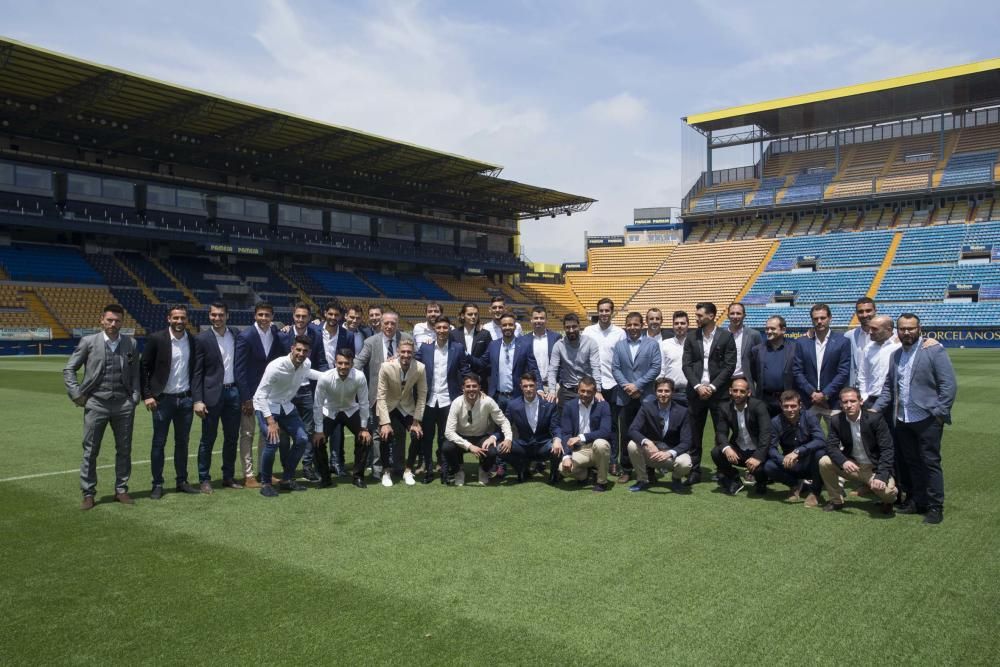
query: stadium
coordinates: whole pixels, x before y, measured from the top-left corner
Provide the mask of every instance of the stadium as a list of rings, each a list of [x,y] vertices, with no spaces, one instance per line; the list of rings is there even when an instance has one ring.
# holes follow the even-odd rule
[[[0,38],[0,386],[9,428],[0,446],[8,465],[0,477],[7,541],[3,556],[6,658],[13,664],[131,661],[171,663],[296,657],[328,663],[471,664],[494,660],[515,664],[631,664],[653,660],[709,662],[881,661],[883,654],[907,663],[986,663],[997,650],[997,494],[980,472],[996,444],[985,413],[997,367],[1000,328],[1000,58],[682,118],[684,189],[681,205],[638,209],[619,235],[587,235],[585,257],[562,265],[527,262],[519,243],[522,227],[586,212],[596,199],[501,178],[501,166],[237,101]],[[465,303],[475,304],[485,320],[497,296],[529,332],[534,307],[544,305],[549,328],[561,333],[564,315],[576,313],[584,326],[597,321],[599,300],[612,298],[616,326],[631,313],[694,311],[696,302],[717,303],[722,327],[729,303],[743,303],[747,326],[762,330],[771,316],[782,315],[790,338],[811,334],[813,303],[828,303],[834,331],[855,329],[857,299],[872,298],[883,315],[917,314],[925,335],[946,347],[961,388],[943,446],[949,497],[947,522],[931,531],[904,515],[883,522],[870,503],[851,499],[847,511],[832,517],[781,503],[779,496],[729,498],[705,483],[676,498],[661,484],[642,495],[614,482],[604,496],[535,480],[485,489],[432,485],[360,491],[346,481],[268,504],[248,490],[148,500],[150,418],[141,408],[135,418],[131,508],[110,502],[114,460],[110,431],[105,437],[96,512],[76,512],[81,412],[66,398],[60,371],[82,338],[96,332],[106,304],[123,306],[122,330],[140,343],[166,326],[173,303],[187,304],[189,333],[210,330],[210,303],[226,302],[231,326],[253,328],[256,303],[269,302],[277,322],[290,323],[297,303],[319,318],[326,304],[397,311],[403,332],[423,323],[429,301],[456,321]],[[843,653],[844,640],[882,652]]]

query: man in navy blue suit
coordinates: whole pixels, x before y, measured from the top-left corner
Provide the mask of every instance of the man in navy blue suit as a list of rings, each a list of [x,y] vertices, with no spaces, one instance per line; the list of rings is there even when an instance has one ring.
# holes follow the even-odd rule
[[[827,304],[815,304],[811,310],[814,336],[810,337],[804,336],[798,339],[792,365],[792,373],[804,407],[816,415],[826,416],[839,407],[839,391],[848,383],[851,366],[851,346],[849,340],[842,334],[830,331],[831,311]]]
[[[593,376],[584,376],[579,381],[577,388],[577,397],[566,402],[561,417],[560,433],[563,438],[563,453],[560,468],[563,475],[573,477],[580,482],[584,482],[588,478],[590,468],[596,468],[597,481],[593,488],[594,493],[607,491],[607,480],[610,458],[610,440],[613,436],[611,425],[611,411],[606,401],[596,401],[597,383]]]
[[[488,384],[490,397],[494,399],[503,411],[510,400],[520,395],[519,377],[525,372],[529,372],[538,377],[538,372],[532,345],[522,337],[515,337],[516,327],[516,316],[508,310],[500,318],[501,337],[491,342],[481,360],[481,367],[488,368],[490,373],[490,379]]]
[[[770,447],[767,460],[760,475],[755,471],[756,488],[759,493],[764,493],[768,482],[777,481],[788,485],[792,490],[786,502],[800,502],[803,480],[812,480],[805,502],[806,507],[818,507],[821,484],[818,460],[826,451],[826,439],[816,416],[803,410],[799,394],[789,389],[780,396],[782,414],[772,419],[770,433]]]
[[[562,336],[558,333],[547,329],[547,312],[544,305],[537,305],[532,308],[531,318],[532,332],[522,336],[519,338],[531,343],[531,347],[535,360],[538,372],[538,392],[541,398],[548,400],[543,388],[548,376],[549,361],[555,344]]]
[[[213,450],[221,420],[223,432],[222,467],[222,483],[225,488],[239,489],[243,487],[235,478],[235,462],[240,430],[241,406],[235,371],[235,346],[239,331],[227,325],[229,308],[222,301],[209,305],[209,317],[212,327],[196,336],[195,361],[191,387],[194,413],[203,421],[198,453],[198,470],[201,493],[212,493],[210,468]]]
[[[560,431],[559,415],[556,404],[542,399],[538,394],[538,380],[534,374],[527,372],[520,375],[521,396],[514,398],[509,402],[505,413],[512,426],[514,438],[508,452],[504,452],[501,447],[501,455],[505,456],[516,471],[518,483],[525,481],[530,474],[529,469],[531,462],[551,462],[550,483],[558,480],[558,465],[564,453]]]
[[[674,382],[671,378],[663,377],[655,382],[655,397],[642,402],[640,409],[628,428],[628,438],[627,451],[635,470],[636,483],[628,489],[633,492],[640,492],[649,488],[650,484],[647,468],[672,471],[672,490],[677,493],[690,493],[690,488],[681,481],[691,472],[692,462],[688,452],[691,447],[691,432],[687,408],[672,401]]]
[[[282,340],[284,347],[291,349],[297,336],[306,336],[310,341],[310,352],[309,357],[312,370],[324,371],[329,368],[327,358],[324,350],[322,330],[311,323],[311,308],[305,303],[300,301],[294,305],[292,315],[293,323],[282,331]],[[316,381],[306,380],[292,401],[310,439],[316,430],[313,418],[313,407]],[[314,454],[312,446],[307,446],[302,457],[303,477],[314,484],[321,480],[314,466]]]
[[[359,332],[349,330],[341,319],[341,306],[335,301],[328,301],[323,308],[323,323],[319,330],[319,335],[314,340],[314,345],[311,354],[311,363],[314,370],[324,372],[336,368],[336,357],[339,351],[346,348],[356,354],[360,349],[359,341],[363,345],[363,338]],[[346,474],[344,463],[344,425],[337,422],[328,435],[330,453],[328,458],[333,474],[339,477]],[[303,455],[303,465],[314,469],[314,453],[307,448],[307,455]],[[355,309],[355,325],[358,311]],[[311,384],[315,392],[315,381]]]
[[[279,328],[273,324],[273,305],[263,301],[256,304],[254,311],[255,324],[242,330],[236,340],[235,357],[236,380],[240,396],[242,414],[240,428],[240,453],[243,463],[245,477],[244,485],[249,488],[259,488],[259,482],[253,478],[253,464],[252,447],[257,425],[257,421],[253,404],[253,397],[266,369],[268,363],[288,353],[281,338]],[[262,431],[258,445],[258,451],[262,451],[264,444],[264,435]]]
[[[462,395],[462,378],[470,372],[470,364],[463,344],[450,338],[451,322],[447,316],[439,316],[434,323],[435,342],[421,345],[415,359],[424,364],[427,381],[427,400],[422,422],[423,436],[421,442],[421,452],[424,468],[423,483],[430,483],[434,478],[434,457],[432,447],[436,432],[437,438],[436,460],[441,463],[441,452],[445,438],[444,434],[451,403]],[[415,463],[410,456],[407,470]]]
[[[629,430],[632,423],[638,413],[643,400],[653,395],[654,382],[660,373],[662,361],[658,338],[643,336],[643,318],[639,312],[631,312],[627,315],[624,329],[626,336],[613,347],[612,375],[620,390],[614,392],[619,408],[619,426],[620,444],[612,443],[612,460],[616,460],[616,456],[620,450],[621,476],[617,479],[620,484],[629,480],[632,462],[628,452]]]

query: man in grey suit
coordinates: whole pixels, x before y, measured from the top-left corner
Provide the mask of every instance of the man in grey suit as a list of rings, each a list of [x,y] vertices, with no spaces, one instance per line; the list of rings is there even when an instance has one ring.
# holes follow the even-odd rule
[[[654,395],[654,382],[660,373],[662,361],[659,344],[661,337],[643,336],[643,318],[639,312],[631,312],[627,315],[624,329],[626,334],[625,338],[617,342],[613,348],[612,375],[620,390],[614,393],[619,406],[619,430],[620,442],[618,446],[613,448],[612,457],[620,452],[621,473],[618,482],[623,484],[629,480],[632,463],[628,452],[629,430],[645,398]]]
[[[890,405],[895,421],[895,439],[910,476],[910,486],[906,503],[896,511],[901,514],[924,514],[924,524],[939,524],[943,519],[944,488],[940,449],[944,424],[951,424],[951,409],[957,394],[957,383],[953,368],[943,345],[924,346],[918,315],[904,312],[897,320],[897,331],[902,347],[893,353],[888,373],[879,398],[869,410],[879,412]]]
[[[743,325],[746,314],[744,305],[739,302],[733,302],[728,309],[729,331],[732,335],[736,344],[737,356],[736,367],[733,374],[733,378],[741,376],[746,377],[751,388],[756,380],[753,376],[753,368],[750,362],[752,349],[763,342],[763,337],[758,330]]]
[[[412,337],[399,331],[398,324],[399,314],[388,308],[381,312],[380,331],[366,339],[361,351],[354,359],[354,368],[365,372],[368,378],[371,413],[371,424],[368,428],[373,437],[372,449],[372,471],[374,479],[381,480],[383,467],[388,468],[391,462],[380,460],[380,439],[377,414],[374,409],[380,368],[382,364],[397,357],[399,342],[404,339],[412,341]]]
[[[121,305],[112,304],[105,307],[100,323],[103,331],[82,338],[63,370],[65,385],[69,396],[76,405],[84,408],[83,455],[80,476],[83,499],[80,509],[87,510],[94,508],[97,483],[97,461],[105,429],[110,422],[114,436],[116,451],[114,500],[130,506],[134,502],[128,494],[128,482],[131,470],[131,450],[135,408],[139,400],[140,380],[140,360],[135,341],[132,337],[120,334],[125,312]],[[84,379],[79,383],[76,371],[84,366]]]

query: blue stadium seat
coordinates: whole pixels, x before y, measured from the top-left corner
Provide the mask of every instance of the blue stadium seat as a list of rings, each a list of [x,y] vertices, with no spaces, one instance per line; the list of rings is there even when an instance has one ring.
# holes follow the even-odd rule
[[[0,264],[12,280],[43,282],[78,283],[85,284],[104,284],[105,280],[85,259],[78,249],[54,246],[30,245],[26,244],[0,247]]]

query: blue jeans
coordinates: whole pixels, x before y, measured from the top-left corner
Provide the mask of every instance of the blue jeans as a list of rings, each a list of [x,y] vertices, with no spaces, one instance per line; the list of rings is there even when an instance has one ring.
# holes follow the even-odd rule
[[[271,443],[267,437],[267,421],[260,411],[256,412],[259,426],[265,439],[265,447],[261,454],[260,469],[260,481],[264,484],[270,484],[273,473],[275,455],[276,451],[280,451],[280,459],[283,468],[282,481],[292,481],[295,476],[295,470],[309,442],[309,437],[296,410],[289,414],[282,410],[280,414],[271,415],[279,426],[279,443]],[[281,438],[280,434],[287,434],[295,441],[290,447],[287,438]]]
[[[785,468],[783,464],[783,455],[775,448],[771,448],[768,459],[763,466],[763,480],[759,479],[755,471],[755,480],[767,482],[779,482],[793,488],[802,480],[807,479],[812,480],[812,484],[807,490],[818,494],[822,489],[822,483],[818,467],[818,457],[813,453],[807,453],[800,457],[791,468]]]
[[[162,486],[164,482],[163,474],[165,461],[165,448],[171,423],[174,427],[174,464],[177,485],[187,481],[187,466],[189,438],[193,417],[193,402],[191,396],[177,396],[161,395],[157,400],[157,408],[153,415],[153,432],[151,454],[152,482],[153,486]]]
[[[210,470],[214,445],[217,437],[219,423],[221,419],[223,429],[222,478],[227,481],[233,479],[235,474],[235,465],[241,417],[241,405],[238,388],[233,386],[228,388],[223,388],[219,403],[211,407],[202,421],[202,429],[198,452],[198,466],[199,482],[211,481]]]
[[[315,384],[311,383],[299,388],[298,392],[291,402],[295,406],[307,435],[311,436],[315,431],[313,415]],[[313,447],[307,446],[302,456],[302,464],[305,466],[312,465],[314,461],[313,454]]]

